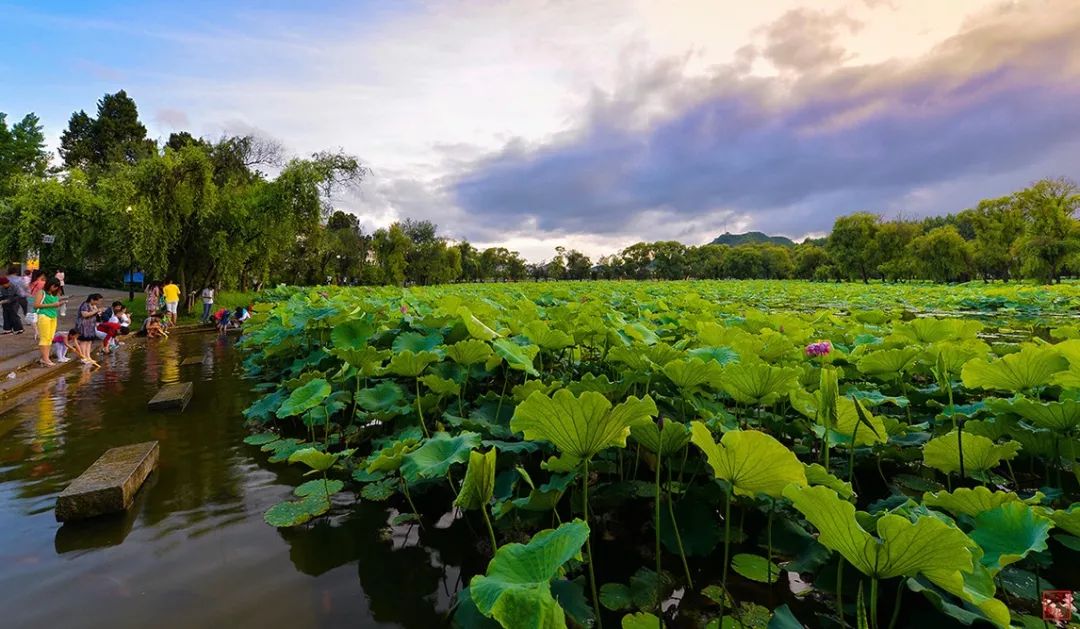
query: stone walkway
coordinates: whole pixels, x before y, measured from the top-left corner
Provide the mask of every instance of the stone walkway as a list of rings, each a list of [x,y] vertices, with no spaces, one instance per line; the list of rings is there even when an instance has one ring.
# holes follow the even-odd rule
[[[8,335],[0,336],[0,378],[7,378],[9,374],[15,372],[37,360],[38,352],[33,330],[28,326],[22,335]],[[57,326],[58,331],[66,331],[73,327],[78,306],[91,293],[102,293],[106,305],[116,300],[127,301],[128,293],[124,291],[72,285],[66,285],[65,289],[66,295],[70,298],[65,316],[61,317]],[[142,312],[133,312],[133,320],[141,321]]]

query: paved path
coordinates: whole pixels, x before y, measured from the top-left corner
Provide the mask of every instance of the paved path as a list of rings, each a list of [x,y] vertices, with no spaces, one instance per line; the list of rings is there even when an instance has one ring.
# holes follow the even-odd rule
[[[10,373],[35,360],[37,356],[37,348],[33,330],[28,326],[22,335],[8,335],[0,336],[0,377],[5,377]],[[127,301],[128,292],[122,291],[73,285],[65,285],[66,295],[70,298],[65,316],[61,317],[57,326],[57,331],[66,331],[73,327],[78,306],[91,293],[102,293],[106,305],[116,300]],[[133,313],[133,321],[144,313]]]

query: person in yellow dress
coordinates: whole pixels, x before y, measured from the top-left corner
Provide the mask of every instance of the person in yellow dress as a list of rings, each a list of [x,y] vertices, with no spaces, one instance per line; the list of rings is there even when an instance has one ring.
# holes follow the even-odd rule
[[[58,308],[60,304],[66,302],[68,298],[59,296],[60,282],[53,277],[47,281],[43,289],[35,294],[34,308],[37,316],[38,344],[41,356],[40,362],[46,366],[55,366],[50,357],[51,345],[56,332],[58,315]]]
[[[177,312],[180,295],[180,288],[171,279],[167,279],[165,285],[162,289],[162,294],[164,298],[167,315],[170,321],[174,324],[176,323]]]

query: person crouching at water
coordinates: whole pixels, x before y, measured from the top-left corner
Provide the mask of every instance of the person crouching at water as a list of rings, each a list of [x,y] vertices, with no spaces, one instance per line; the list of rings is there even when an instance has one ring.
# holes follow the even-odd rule
[[[103,342],[103,354],[108,354],[115,350],[118,345],[116,338],[121,334],[121,327],[119,323],[109,322],[104,322],[97,325],[96,332],[96,336]]]
[[[0,276],[0,307],[2,307],[3,321],[3,335],[23,333],[23,324],[20,316],[18,312],[18,302],[19,296],[17,287],[9,280],[7,276]]]
[[[97,317],[102,310],[100,306],[102,294],[94,293],[89,295],[79,307],[76,322],[76,328],[78,332],[78,344],[84,364],[89,364],[93,343],[97,338]]]
[[[71,359],[67,356],[68,350],[73,351],[77,356],[79,353],[77,346],[78,331],[75,329],[71,329],[66,334],[61,332],[56,333],[52,340],[52,350],[56,357],[56,362],[65,363]]]
[[[37,315],[37,321],[38,343],[41,355],[40,362],[46,366],[55,366],[50,357],[50,351],[53,340],[56,333],[59,305],[67,301],[66,297],[59,297],[60,285],[56,279],[52,278],[45,283],[44,289],[36,293],[34,305],[34,310]]]

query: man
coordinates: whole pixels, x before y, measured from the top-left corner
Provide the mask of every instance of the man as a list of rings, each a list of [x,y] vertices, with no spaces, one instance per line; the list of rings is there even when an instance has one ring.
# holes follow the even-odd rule
[[[11,266],[8,270],[8,279],[11,285],[15,290],[17,295],[16,300],[16,304],[22,311],[24,317],[29,313],[29,270],[26,275],[20,274],[18,266]]]
[[[164,299],[168,318],[172,324],[176,323],[177,312],[180,295],[180,289],[171,279],[167,279],[162,291]]]
[[[203,309],[201,322],[204,324],[211,322],[211,317],[214,300],[214,288],[210,286],[207,286],[202,289],[201,294]]]

